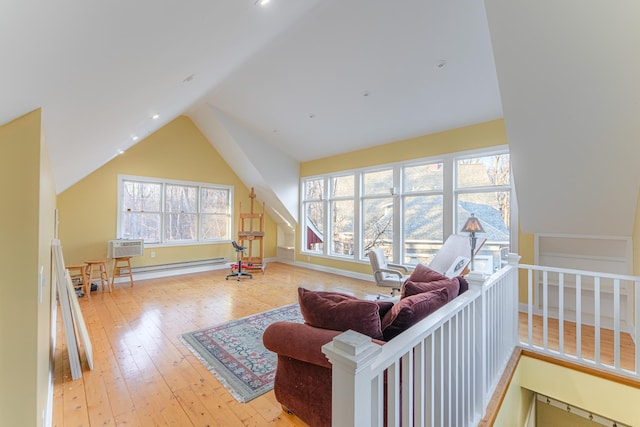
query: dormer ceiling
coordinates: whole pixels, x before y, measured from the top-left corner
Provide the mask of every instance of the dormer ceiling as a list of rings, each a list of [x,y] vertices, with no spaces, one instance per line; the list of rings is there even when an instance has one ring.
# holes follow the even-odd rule
[[[588,207],[586,192],[581,189],[582,164],[602,168],[596,191],[618,187],[617,180],[625,180],[624,215],[597,234],[630,234],[639,179],[630,161],[638,147],[638,82],[639,6],[637,1],[603,2],[596,0],[524,3],[520,2],[457,0],[272,0],[263,7],[254,0],[166,1],[4,0],[0,5],[0,95],[0,125],[41,106],[57,191],[61,192],[179,115],[187,114],[203,129],[211,112],[251,137],[251,147],[259,143],[286,154],[286,165],[503,117],[512,149],[516,157],[514,169],[524,231],[567,230],[570,214],[556,214],[545,204],[564,205],[557,212],[573,212],[568,206]],[[587,135],[588,148],[607,143],[616,153],[602,157],[601,149],[580,150],[580,140]],[[545,170],[543,187],[537,185],[538,172],[529,161],[533,160]],[[566,193],[553,185],[571,175]],[[577,96],[584,84],[589,86],[592,97]],[[245,183],[260,189],[270,181],[255,183],[247,176]],[[623,160],[624,176],[609,162]],[[571,232],[585,232],[582,222]],[[571,203],[562,194],[576,195]],[[576,116],[560,119],[575,109]],[[592,225],[594,218],[581,220]]]

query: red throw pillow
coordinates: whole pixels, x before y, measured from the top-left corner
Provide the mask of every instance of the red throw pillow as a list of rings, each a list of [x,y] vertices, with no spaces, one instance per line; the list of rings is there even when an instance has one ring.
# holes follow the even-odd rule
[[[428,282],[445,279],[448,277],[422,264],[417,264],[414,270],[408,279],[413,282]]]
[[[416,283],[408,280],[404,285],[402,289],[402,294],[401,298],[404,298],[421,293],[443,289],[447,292],[448,302],[459,295],[460,285],[458,278],[447,278],[424,283],[420,282]]]
[[[382,331],[384,340],[388,341],[423,319],[448,302],[448,292],[444,289],[421,293],[402,299],[386,314],[382,320]]]
[[[298,289],[300,309],[306,324],[320,328],[341,331],[353,330],[375,339],[382,339],[381,321],[379,313],[381,307],[374,301],[361,300],[352,296],[335,292],[311,291],[300,287]]]

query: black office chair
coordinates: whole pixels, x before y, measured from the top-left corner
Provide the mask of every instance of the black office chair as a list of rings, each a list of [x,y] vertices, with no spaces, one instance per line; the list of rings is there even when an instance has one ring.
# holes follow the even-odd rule
[[[250,278],[254,277],[250,273],[242,271],[242,260],[244,252],[246,247],[238,245],[236,241],[232,241],[232,244],[236,252],[237,256],[237,271],[230,274],[226,276],[226,281],[231,277],[237,277],[238,282],[242,276],[247,276]]]

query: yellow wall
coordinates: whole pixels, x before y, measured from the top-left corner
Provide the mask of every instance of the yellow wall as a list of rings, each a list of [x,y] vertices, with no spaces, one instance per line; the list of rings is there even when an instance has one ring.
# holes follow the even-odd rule
[[[54,226],[55,192],[46,144],[41,135],[41,111],[37,110],[0,127],[0,176],[3,183],[0,192],[3,207],[0,211],[1,240],[3,244],[0,248],[0,269],[2,276],[0,283],[0,336],[2,340],[0,355],[0,426],[29,426],[42,425],[42,417],[47,404],[51,333],[51,242]],[[40,297],[39,284],[43,284]],[[39,273],[42,268],[42,283]]]
[[[456,129],[377,146],[303,163],[300,166],[300,175],[303,177],[365,167],[445,154],[455,152],[484,148],[508,143],[503,119],[489,122],[468,126]]]
[[[492,427],[505,427],[524,426],[526,421],[529,409],[535,397],[533,392],[522,387],[521,380],[522,371],[519,364],[512,377],[495,421]]]
[[[623,423],[627,425],[640,426],[640,412],[636,406],[640,400],[640,389],[621,384],[526,356],[522,356],[517,368],[518,378],[517,382],[512,381],[511,386],[521,387],[571,405]],[[517,424],[502,424],[506,425],[519,425]]]
[[[536,407],[536,421],[538,426],[561,427],[596,427],[601,426],[586,418],[568,411],[543,402],[538,401]]]
[[[403,161],[419,158],[430,157],[456,152],[478,149],[507,144],[507,138],[503,119],[501,119],[492,121],[382,145],[317,160],[307,162],[300,164],[300,176],[304,177]],[[357,263],[318,257],[301,253],[299,245],[297,245],[296,254],[297,261],[366,274],[371,273],[369,264]],[[520,234],[518,251],[524,256],[521,262],[533,262],[533,239],[531,235]],[[297,242],[300,242],[300,226],[296,230]]]
[[[229,185],[234,185],[234,236],[237,235],[239,205],[241,201],[243,212],[247,212],[250,206],[249,191],[189,118],[181,116],[151,135],[59,195],[58,202],[60,217],[60,237],[66,264],[79,263],[92,259],[105,259],[107,254],[107,241],[116,238],[117,218],[117,175],[121,174]],[[188,246],[162,247],[145,250],[144,256],[132,258],[133,265],[151,265],[221,257],[234,260],[235,252],[229,242]],[[276,257],[276,225],[270,217],[265,215],[265,258]],[[262,205],[256,199],[254,210],[262,213]],[[151,251],[156,252],[156,258],[150,258]]]

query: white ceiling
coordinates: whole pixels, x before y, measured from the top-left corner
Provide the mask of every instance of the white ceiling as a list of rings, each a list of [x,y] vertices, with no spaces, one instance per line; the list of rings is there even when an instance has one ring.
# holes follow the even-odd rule
[[[143,138],[182,113],[191,116],[201,129],[218,124],[208,123],[211,111],[251,133],[253,147],[258,142],[290,156],[285,162],[310,160],[370,146],[503,117],[502,102],[512,151],[519,156],[514,164],[524,226],[530,231],[562,227],[563,215],[547,214],[545,193],[536,182],[540,169],[546,170],[545,187],[567,174],[575,176],[576,196],[584,171],[572,163],[580,156],[578,137],[591,136],[589,145],[600,146],[620,134],[611,129],[624,121],[620,152],[611,159],[629,159],[629,143],[635,151],[640,131],[634,124],[638,117],[638,30],[629,26],[639,22],[637,1],[623,0],[614,3],[589,0],[542,1],[530,3],[487,0],[488,22],[484,3],[473,0],[273,0],[263,8],[251,0],[188,0],[184,1],[4,0],[0,4],[0,95],[0,123],[4,123],[42,106],[45,135],[48,141],[58,193],[63,191],[135,143],[133,135]],[[637,190],[637,173],[630,171],[620,178],[613,167],[591,160],[584,164],[607,167],[607,185],[618,179],[628,179]],[[633,214],[625,202],[625,217],[611,234],[629,234]],[[544,163],[556,147],[566,147],[552,169]],[[566,198],[553,193],[552,202],[568,205]],[[619,119],[599,124],[600,113]],[[573,32],[576,11],[584,18]],[[244,184],[264,187],[266,182],[253,183],[249,176]],[[592,98],[579,95],[588,84]],[[574,83],[572,91],[562,92],[566,82]],[[597,43],[604,31],[607,43]],[[589,59],[595,42],[597,56]],[[497,58],[493,57],[490,27]],[[586,153],[599,157],[602,149]],[[608,19],[598,20],[603,10]],[[582,198],[577,206],[587,206]]]

